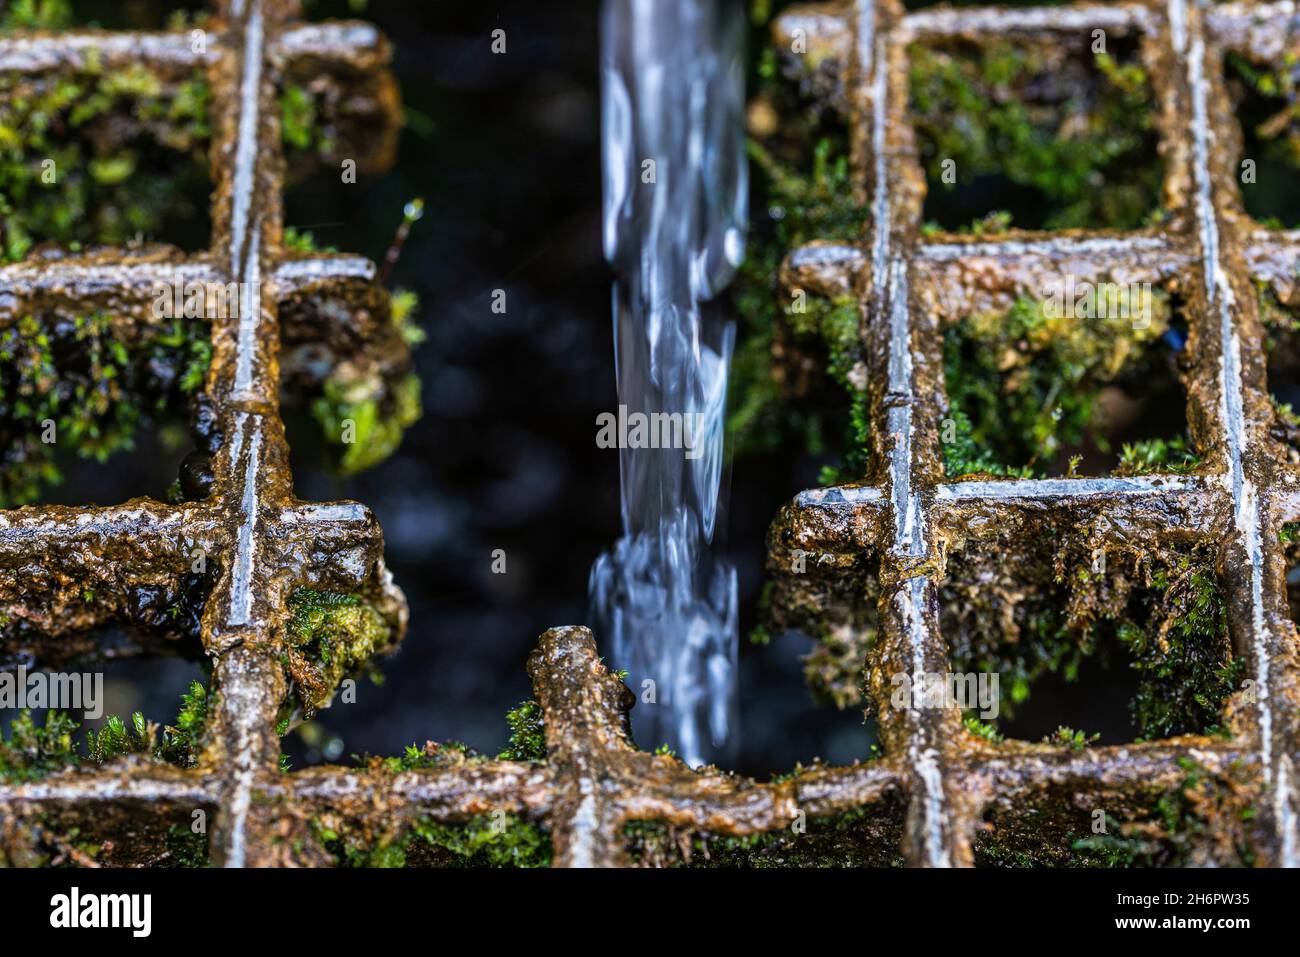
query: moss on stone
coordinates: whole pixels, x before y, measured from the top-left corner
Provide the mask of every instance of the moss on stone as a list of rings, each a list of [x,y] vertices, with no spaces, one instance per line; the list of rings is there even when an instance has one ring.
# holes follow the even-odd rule
[[[390,385],[376,373],[366,373],[350,363],[342,363],[324,382],[322,394],[313,401],[310,408],[325,437],[338,451],[336,466],[341,475],[352,475],[372,467],[387,459],[400,445],[405,431],[421,417],[421,384],[417,375],[411,374]]]
[[[487,867],[512,867],[529,868],[550,866],[553,851],[549,834],[540,826],[511,814],[479,815],[464,824],[449,824],[425,819],[416,823],[413,829],[417,842],[423,842],[430,855],[446,866]]]
[[[290,617],[286,627],[286,669],[292,681],[297,701],[308,716],[329,703],[336,688],[345,676],[362,667],[373,657],[389,648],[393,637],[389,624],[375,607],[358,596],[299,587],[289,598]]]
[[[79,726],[66,713],[55,711],[47,711],[43,725],[36,726],[29,710],[23,710],[11,723],[7,734],[0,734],[0,780],[7,784],[16,784],[39,779],[53,772],[78,765],[81,760],[74,741],[74,735]]]
[[[1089,735],[1082,731],[1073,729],[1063,725],[1044,737],[1042,742],[1080,752],[1084,750],[1099,739],[1099,735]]]
[[[1198,468],[1202,460],[1181,437],[1169,440],[1159,439],[1142,440],[1134,443],[1125,443],[1121,450],[1119,463],[1113,473],[1117,476],[1131,476],[1153,474],[1187,474]]]
[[[942,588],[943,630],[952,642],[954,672],[987,672],[1001,675],[1001,717],[1010,717],[1030,696],[1034,682],[1049,672],[1074,681],[1084,657],[1094,657],[1110,668],[1125,667],[1138,673],[1138,688],[1129,708],[1140,739],[1155,739],[1190,733],[1219,734],[1223,704],[1240,682],[1242,664],[1234,657],[1228,635],[1226,601],[1210,545],[1100,544],[1090,528],[1081,526],[1058,537],[1049,529],[1034,548],[1022,543],[1006,551],[992,543],[981,543],[976,554],[952,556],[953,576]]]
[[[0,735],[0,781],[11,784],[37,780],[57,771],[87,763],[101,765],[127,754],[145,755],[183,768],[194,767],[197,757],[197,746],[206,726],[210,697],[202,683],[194,680],[182,697],[182,704],[175,724],[161,727],[135,711],[127,721],[116,715],[108,716],[99,731],[88,730],[81,746],[75,738],[80,725],[65,712],[54,710],[46,711],[43,725],[36,725],[29,709],[24,709],[11,721],[8,735]]]
[[[192,681],[182,697],[182,704],[174,725],[164,727],[159,742],[158,755],[168,762],[184,768],[191,768],[195,766],[213,704],[213,696],[209,694],[205,685],[198,681]]]
[[[545,759],[547,752],[545,735],[544,716],[541,708],[535,701],[529,700],[509,711],[506,718],[510,731],[507,747],[498,756],[504,760],[527,761],[540,761]]]
[[[37,242],[48,241],[73,250],[92,243],[124,244],[141,236],[156,236],[166,223],[183,223],[205,213],[199,205],[206,199],[206,155],[210,94],[201,69],[181,83],[167,83],[143,66],[111,71],[101,70],[92,55],[89,68],[77,74],[0,74],[0,258],[13,262],[25,257]]]
[[[1081,57],[1068,46],[1001,38],[977,44],[965,40],[940,44],[915,43],[910,49],[910,82],[912,117],[931,192],[953,190],[996,175],[1034,199],[1029,204],[1046,210],[1041,228],[1101,227],[1128,229],[1140,227],[1159,206],[1162,172],[1156,152],[1155,102],[1135,48],[1114,38],[1114,52]],[[952,230],[963,224],[955,221],[942,224]],[[1037,229],[1038,221],[1022,224]]]
[[[815,455],[831,451],[840,462],[834,477],[860,477],[866,470],[868,435],[864,356],[858,333],[860,317],[853,299],[827,300],[805,292],[791,296],[777,280],[783,258],[793,249],[817,239],[852,241],[859,239],[868,216],[859,201],[849,166],[847,129],[843,120],[815,98],[802,95],[796,81],[808,63],[782,63],[776,50],[768,46],[756,61],[756,92],[750,104],[751,220],[745,259],[729,292],[740,326],[732,369],[728,430],[733,455],[768,453],[797,441]],[[765,20],[771,10],[759,10],[756,15]]]
[[[327,812],[311,821],[314,836],[342,867],[402,868],[409,867],[530,868],[550,866],[553,851],[549,835],[543,827],[512,814],[478,815],[464,822],[448,823],[422,817],[400,836],[388,836],[373,840],[350,828],[333,812]]]
[[[140,340],[124,340],[115,333],[113,318],[103,312],[39,322],[28,314],[0,333],[0,449],[5,467],[0,474],[0,507],[11,507],[37,501],[46,489],[63,481],[55,451],[71,446],[79,457],[104,462],[117,452],[133,449],[136,432],[145,422],[158,422],[171,410],[184,405],[204,381],[211,355],[208,327],[204,322],[183,320],[150,328]]]
[[[189,826],[182,824],[174,824],[168,829],[165,846],[169,858],[168,865],[181,868],[205,868],[211,865],[209,842],[205,833],[197,833]]]
[[[1111,450],[1098,400],[1103,387],[1116,382],[1136,382],[1158,377],[1163,356],[1150,348],[1166,331],[1171,317],[1167,296],[1159,291],[1142,292],[1118,285],[1113,301],[1079,316],[1048,301],[1021,296],[1007,311],[976,314],[946,331],[944,343],[945,382],[951,416],[941,432],[945,472],[951,478],[974,473],[1028,477],[1052,471],[1062,457],[1087,441],[1104,453]]]

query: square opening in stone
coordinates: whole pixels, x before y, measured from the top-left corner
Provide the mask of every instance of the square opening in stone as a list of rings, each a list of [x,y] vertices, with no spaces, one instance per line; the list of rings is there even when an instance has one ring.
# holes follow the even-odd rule
[[[1104,516],[1075,510],[1052,516],[1016,515],[987,537],[962,540],[949,558],[940,597],[942,632],[949,647],[953,674],[983,676],[989,687],[997,676],[996,705],[965,710],[968,731],[991,740],[1012,738],[1082,751],[1089,746],[1161,739],[1187,734],[1220,735],[1224,702],[1241,685],[1243,664],[1234,654],[1229,637],[1226,594],[1217,548],[1210,542],[1157,538],[1144,531],[1127,537]]]
[[[39,821],[29,817],[15,828],[15,834],[25,834],[26,841],[12,840],[9,863],[21,867],[203,868],[212,866],[209,839],[217,811],[214,805],[164,800],[124,799],[112,802],[96,801],[57,805],[40,815]]]
[[[967,315],[944,331],[944,366],[948,411],[939,429],[945,475],[950,479],[979,474],[1024,478],[1075,475],[1186,473],[1199,462],[1187,432],[1186,401],[1180,365],[1188,338],[1178,299],[1148,283],[1103,280],[1091,283],[1064,273],[1040,295],[1021,294],[1005,307]]]
[[[903,867],[901,846],[907,801],[897,792],[887,794],[874,804],[835,816],[808,816],[806,831],[797,834],[788,827],[742,838],[686,830],[654,819],[629,821],[624,827],[625,850],[634,865],[654,867],[732,868],[887,867]]]
[[[176,72],[136,64],[125,69],[100,66],[91,55],[89,67],[70,74],[50,71],[34,74],[0,73],[0,141],[0,209],[4,225],[0,235],[0,261],[16,263],[44,245],[73,253],[100,245],[122,246],[163,241],[189,251],[204,249],[210,242],[209,198],[210,91],[202,68]]]
[[[1136,38],[1110,31],[1098,40],[1089,33],[1065,34],[1051,43],[1011,37],[916,42],[910,49],[910,113],[928,186],[923,213],[927,230],[982,234],[1005,232],[1009,228],[1040,230],[1080,228],[1134,230],[1157,218],[1161,200],[1162,166],[1157,153],[1156,106]]]
[[[740,686],[750,691],[741,697],[742,723],[763,740],[777,740],[783,727],[789,740],[771,753],[742,755],[741,772],[761,778],[784,773],[818,759],[830,764],[846,765],[879,757],[879,707],[868,694],[865,667],[879,637],[878,614],[880,556],[872,549],[855,548],[837,556],[816,550],[828,544],[796,509],[782,509],[769,533],[768,576],[759,603],[759,626],[749,635],[751,648],[742,650]],[[842,494],[838,488],[817,493],[833,499]]]
[[[0,704],[12,706],[14,693],[22,694],[18,707],[0,707],[0,785],[27,785],[78,770],[82,773],[65,781],[71,786],[95,787],[89,771],[103,780],[148,772],[148,761],[167,768],[193,768],[198,760],[199,742],[208,720],[209,701],[204,670],[198,663],[166,659],[136,659],[96,663],[61,664],[58,670],[0,670]],[[6,863],[21,866],[142,866],[201,867],[209,864],[208,835],[214,822],[214,808],[163,799],[138,803],[127,800],[59,803],[41,811],[38,828],[18,822],[6,833]]]
[[[199,319],[148,319],[97,309],[77,310],[62,304],[41,312],[0,321],[0,479],[0,509],[32,504],[113,505],[139,495],[174,501],[205,498],[210,488],[210,471],[190,429],[211,357],[209,324]]]
[[[1075,790],[1056,784],[1026,800],[998,801],[987,810],[976,830],[973,850],[976,867],[1092,867],[1115,868],[1160,867],[1250,867],[1254,860],[1247,837],[1257,812],[1250,799],[1245,770],[1232,768],[1219,772],[1189,757],[1179,762],[1177,778],[1159,786],[1140,784],[1127,790],[1106,787],[1099,783]]]
[[[1237,170],[1243,204],[1250,215],[1260,224],[1271,229],[1300,229],[1300,76],[1294,56],[1275,62],[1253,62],[1241,53],[1229,52],[1225,57],[1226,81],[1241,131],[1242,149]]]

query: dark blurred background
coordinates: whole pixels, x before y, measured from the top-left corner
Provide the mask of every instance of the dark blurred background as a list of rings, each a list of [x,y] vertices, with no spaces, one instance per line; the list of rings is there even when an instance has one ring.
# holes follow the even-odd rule
[[[346,481],[331,476],[307,450],[316,444],[291,428],[298,496],[312,500],[355,499],[373,506],[385,530],[389,564],[411,603],[411,629],[400,651],[382,663],[383,686],[361,684],[356,705],[337,704],[284,742],[295,768],[361,753],[394,754],[409,742],[456,739],[493,753],[506,742],[505,711],[530,695],[524,662],[543,629],[587,621],[587,576],[592,560],[619,535],[617,452],[595,446],[595,416],[615,407],[608,273],[600,251],[599,93],[596,1],[474,3],[327,0],[306,5],[309,17],[365,17],[391,38],[408,120],[394,170],[344,186],[333,169],[289,187],[285,223],[312,233],[317,243],[382,259],[409,199],[423,197],[427,214],[412,231],[391,282],[420,294],[419,322],[429,335],[415,357],[424,386],[424,415],[394,457],[372,472]],[[816,481],[818,463],[794,449],[734,466],[725,547],[739,571],[741,608],[740,746],[737,769],[764,777],[816,756],[843,763],[866,755],[873,740],[859,713],[816,709],[803,685],[801,662],[809,641],[793,636],[759,647],[746,642],[761,585],[764,531],[779,505]],[[161,496],[183,451],[162,455],[154,436],[141,436],[141,453],[105,467],[77,466],[51,500],[107,503],[143,493]],[[186,682],[202,674],[197,663],[121,662],[108,667],[109,709],[170,721]],[[174,4],[129,0],[123,3],[77,2],[82,17],[108,26],[159,26]],[[495,288],[507,290],[507,314],[493,314],[489,300]],[[507,54],[492,54],[490,33],[506,29]],[[491,574],[492,551],[506,550],[507,574]]]

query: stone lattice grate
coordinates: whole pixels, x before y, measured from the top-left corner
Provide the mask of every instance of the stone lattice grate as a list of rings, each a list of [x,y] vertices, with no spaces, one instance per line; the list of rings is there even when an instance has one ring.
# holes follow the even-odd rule
[[[631,694],[603,665],[585,628],[559,628],[545,633],[528,666],[545,717],[548,758],[542,762],[469,760],[402,774],[325,768],[280,774],[274,718],[288,688],[277,657],[289,591],[304,583],[364,591],[404,625],[405,605],[383,569],[381,533],[364,505],[299,503],[294,497],[277,397],[278,311],[305,287],[330,287],[345,302],[372,281],[373,265],[351,256],[286,257],[280,253],[282,158],[274,96],[277,77],[295,57],[381,70],[387,48],[364,24],[294,26],[285,0],[228,0],[204,60],[215,94],[213,247],[209,254],[144,263],[122,256],[0,269],[0,307],[8,316],[34,288],[127,308],[166,270],[197,271],[220,281],[264,281],[260,317],[213,326],[214,358],[206,388],[222,433],[214,495],[205,503],[173,507],[142,499],[111,509],[31,508],[0,514],[0,568],[19,569],[35,559],[72,580],[159,581],[186,572],[193,546],[219,557],[220,575],[205,610],[201,638],[214,663],[212,743],[193,772],[135,760],[0,789],[0,841],[47,814],[147,816],[190,806],[216,809],[213,857],[225,865],[319,864],[330,860],[310,836],[309,820],[323,810],[337,811],[380,839],[421,815],[450,823],[501,810],[547,826],[558,866],[623,864],[626,822],[657,819],[681,830],[743,835],[785,830],[796,819],[907,806],[901,850],[909,864],[969,866],[977,825],[990,806],[1024,806],[1051,788],[1079,795],[1148,791],[1177,785],[1187,756],[1216,772],[1238,762],[1252,769],[1262,796],[1252,838],[1260,862],[1295,864],[1299,855],[1293,762],[1299,740],[1295,632],[1287,611],[1284,560],[1274,530],[1300,515],[1300,486],[1267,435],[1271,416],[1252,281],[1284,281],[1300,264],[1300,234],[1264,232],[1243,214],[1235,186],[1235,123],[1221,79],[1221,52],[1227,46],[1273,56],[1298,44],[1300,16],[1293,2],[1199,8],[1185,3],[903,12],[896,3],[810,6],[784,14],[776,32],[801,27],[838,52],[853,129],[854,159],[872,214],[862,246],[819,244],[792,252],[787,264],[807,287],[854,291],[862,302],[878,458],[887,464],[876,484],[804,491],[779,516],[772,542],[772,568],[788,568],[791,548],[807,551],[813,567],[849,567],[868,551],[880,556],[880,636],[869,664],[876,673],[948,671],[936,607],[941,545],[952,533],[1050,514],[1104,515],[1139,534],[1181,529],[1226,549],[1233,640],[1259,692],[1230,709],[1231,739],[1192,738],[1080,751],[973,739],[954,710],[882,710],[883,758],[761,785],[634,749],[625,731]],[[934,301],[984,295],[970,276],[1002,276],[1006,287],[1033,288],[1067,268],[1083,281],[1117,267],[1138,279],[1182,278],[1198,362],[1189,389],[1192,428],[1209,464],[1195,476],[943,483],[938,451],[940,336]],[[907,44],[920,36],[1059,35],[1098,28],[1138,33],[1159,101],[1169,225],[1139,234],[1041,234],[995,242],[919,238],[923,179],[907,114]],[[95,36],[0,40],[0,68],[65,70],[92,45],[121,59],[196,62],[183,36]],[[69,610],[45,601],[37,616],[52,634],[71,631]],[[6,603],[32,602],[8,575]]]
[[[1234,648],[1245,658],[1255,694],[1234,696],[1228,707],[1229,739],[1196,737],[1076,751],[1014,742],[991,745],[963,732],[959,709],[880,709],[886,759],[910,799],[904,847],[909,862],[931,866],[969,866],[983,814],[1026,806],[1049,792],[1070,794],[1076,807],[1096,807],[1101,796],[1147,794],[1178,784],[1186,759],[1210,769],[1248,768],[1261,814],[1251,837],[1257,862],[1291,865],[1300,862],[1294,770],[1298,714],[1296,633],[1287,608],[1285,559],[1277,532],[1300,511],[1295,472],[1269,431],[1272,421],[1254,282],[1290,285],[1300,264],[1300,233],[1264,230],[1245,215],[1236,186],[1239,134],[1222,75],[1225,49],[1273,60],[1300,47],[1300,12],[1294,3],[1199,5],[1173,0],[1167,3],[1070,6],[1035,9],[933,9],[904,14],[893,4],[805,7],[787,14],[776,30],[787,43],[799,29],[846,64],[845,94],[856,164],[870,208],[869,238],[860,245],[817,243],[791,253],[786,268],[802,286],[829,293],[855,292],[863,305],[881,483],[804,492],[781,518],[771,566],[785,568],[798,546],[813,564],[843,565],[869,549],[880,556],[880,636],[868,664],[876,693],[879,675],[950,672],[948,647],[938,625],[938,588],[949,542],[990,540],[995,529],[1107,520],[1115,534],[1153,541],[1174,536],[1213,543],[1222,550]],[[1096,29],[1137,35],[1158,105],[1168,225],[1138,232],[1014,233],[1002,241],[975,242],[956,236],[920,237],[924,178],[908,113],[907,47],[915,40],[957,38],[983,42],[1005,36],[1086,43]],[[1192,350],[1188,420],[1207,464],[1195,475],[944,482],[940,460],[943,316],[1009,306],[1017,293],[1047,288],[1066,274],[1092,284],[1120,276],[1154,285],[1174,281],[1185,295]]]

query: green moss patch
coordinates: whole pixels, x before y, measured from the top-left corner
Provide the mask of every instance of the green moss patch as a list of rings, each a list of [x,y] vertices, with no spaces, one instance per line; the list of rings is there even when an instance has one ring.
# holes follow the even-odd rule
[[[498,756],[504,760],[527,761],[540,761],[545,759],[547,752],[545,736],[544,717],[541,707],[534,701],[530,700],[522,703],[507,714],[507,721],[510,731],[507,747]]]
[[[828,300],[804,291],[784,291],[778,280],[781,262],[791,250],[814,240],[857,241],[868,218],[853,185],[848,159],[847,130],[842,118],[816,97],[801,94],[797,80],[803,64],[784,63],[770,46],[758,58],[755,94],[749,106],[751,177],[751,219],[746,258],[729,292],[740,327],[731,375],[729,446],[736,455],[762,454],[797,444],[836,463],[824,480],[859,478],[865,473],[869,445],[864,356],[859,336],[860,314],[851,298]]]
[[[0,507],[11,507],[38,501],[45,490],[63,481],[55,455],[61,449],[74,449],[77,456],[102,463],[118,452],[133,449],[137,430],[146,424],[165,422],[167,413],[185,406],[203,383],[211,356],[208,326],[196,320],[178,320],[147,329],[142,338],[126,339],[115,329],[113,317],[99,313],[40,322],[26,315],[0,333],[0,452],[5,466],[0,472]]]
[[[550,866],[553,851],[549,833],[539,825],[508,813],[479,815],[462,822],[448,823],[426,818],[419,819],[399,837],[373,839],[352,828],[334,812],[326,812],[312,820],[312,830],[316,838],[340,866],[390,868],[415,867],[530,868]]]
[[[1254,64],[1238,53],[1228,53],[1225,58],[1227,80],[1242,134],[1242,151],[1239,177],[1242,200],[1248,213],[1264,226],[1274,229],[1300,228],[1300,85],[1297,68],[1300,59],[1295,52],[1286,52],[1278,63]]]
[[[1234,657],[1228,632],[1226,597],[1211,545],[1103,542],[1099,527],[1081,524],[1035,532],[1008,530],[992,541],[969,542],[949,558],[949,579],[941,591],[941,628],[952,643],[954,672],[999,675],[1000,712],[994,729],[1032,724],[1035,716],[1050,728],[1062,723],[1090,727],[1105,722],[1113,739],[1160,739],[1182,734],[1220,734],[1225,699],[1241,685],[1242,661]],[[1081,674],[1089,677],[1083,712],[1061,715],[1065,693],[1038,697],[1039,685],[1079,682]],[[1125,686],[1131,691],[1126,720],[1101,696],[1086,695],[1088,688]],[[1068,744],[1091,741],[1070,731]],[[1114,730],[1132,728],[1127,736]]]
[[[37,780],[57,771],[86,764],[102,765],[128,754],[145,755],[184,768],[194,767],[208,718],[210,699],[204,684],[194,681],[182,696],[182,704],[174,725],[160,726],[147,720],[137,711],[127,720],[110,715],[98,731],[87,731],[84,740],[78,744],[76,733],[81,726],[63,711],[47,711],[41,725],[36,724],[29,709],[23,710],[11,723],[7,734],[0,735],[0,780],[9,785]]]
[[[1029,229],[1096,228],[1135,229],[1155,215],[1160,203],[1162,172],[1158,156],[1154,98],[1134,40],[1117,36],[1108,37],[1109,52],[1093,54],[1087,33],[1075,39],[1049,44],[1007,38],[979,44],[963,41],[931,45],[919,42],[910,48],[910,81],[912,118],[929,186],[923,215],[945,230],[960,231],[994,211],[1009,210],[1013,226]]]
[[[322,436],[336,449],[334,466],[341,475],[350,475],[372,468],[388,458],[400,446],[405,430],[418,421],[422,413],[420,380],[413,374],[403,377],[390,386],[376,373],[366,373],[345,362],[337,367],[324,382],[322,393],[311,403],[310,412],[320,427]]]
[[[944,344],[945,385],[950,411],[940,430],[945,472],[950,479],[973,474],[1027,477],[1055,474],[1140,473],[1160,470],[1186,472],[1198,463],[1185,438],[1184,398],[1175,361],[1181,340],[1167,295],[1138,286],[1097,284],[1096,308],[1079,310],[1079,303],[1021,297],[1007,311],[977,314],[946,330]],[[1153,436],[1140,433],[1153,427],[1165,433]]]
[[[90,70],[70,76],[54,73],[36,75],[0,74],[0,258],[10,262],[24,258],[37,242],[51,242],[71,250],[96,243],[123,244],[141,237],[174,241],[193,249],[207,242],[207,160],[209,92],[202,70],[180,83],[171,83],[141,66],[111,72],[97,68],[92,57]]]
[[[393,637],[389,624],[375,607],[358,596],[299,587],[289,599],[290,616],[285,633],[287,648],[285,662],[297,701],[308,716],[329,703],[336,688],[345,676],[362,668],[376,655],[390,649]]]

